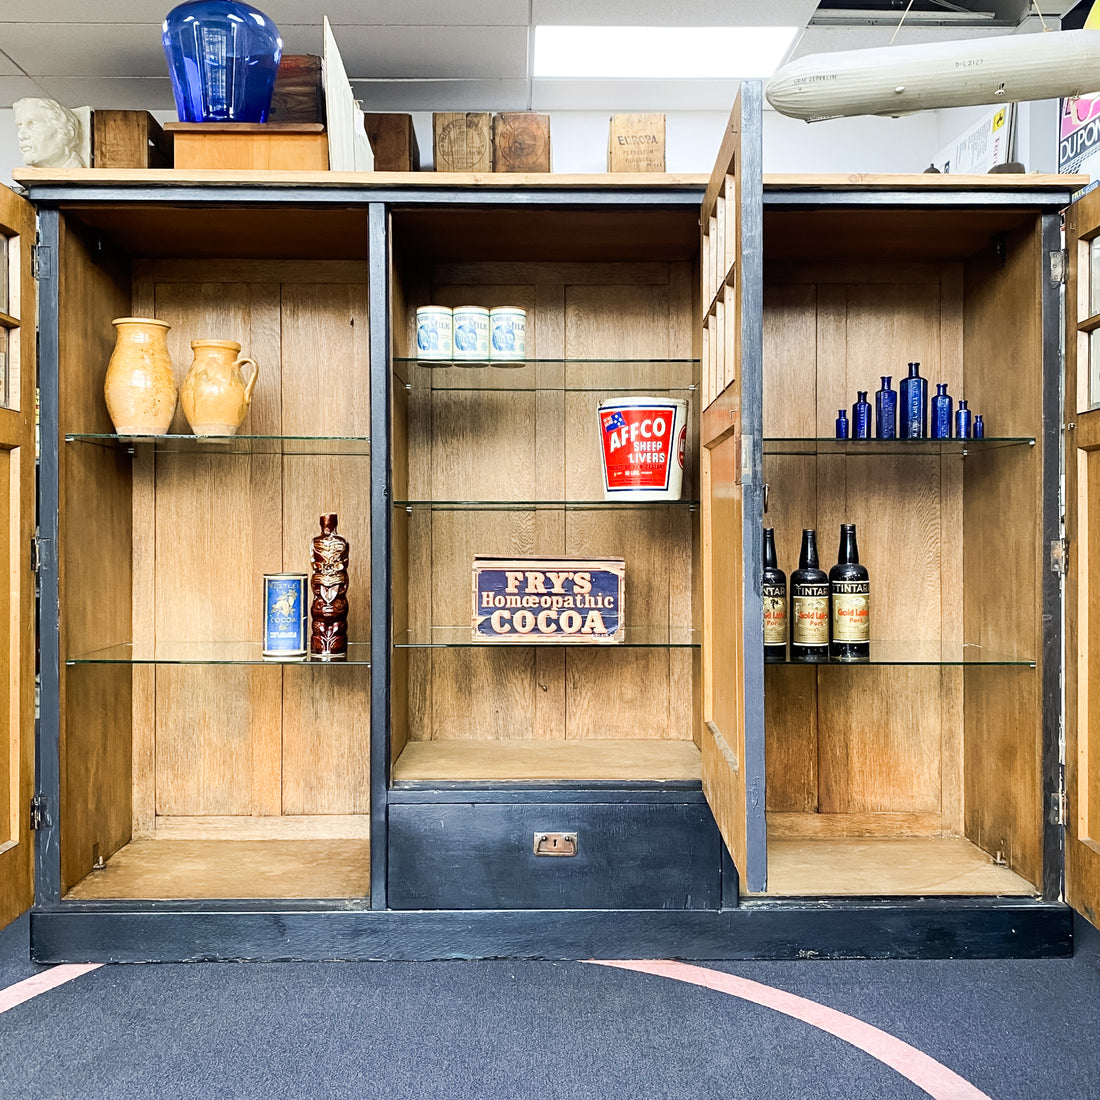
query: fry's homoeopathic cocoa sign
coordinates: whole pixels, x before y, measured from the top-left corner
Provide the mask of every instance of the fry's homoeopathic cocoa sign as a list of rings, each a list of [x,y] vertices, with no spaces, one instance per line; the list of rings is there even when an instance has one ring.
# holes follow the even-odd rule
[[[606,558],[504,558],[477,555],[473,564],[473,636],[476,641],[529,644],[540,643],[606,643],[622,641],[624,560]]]

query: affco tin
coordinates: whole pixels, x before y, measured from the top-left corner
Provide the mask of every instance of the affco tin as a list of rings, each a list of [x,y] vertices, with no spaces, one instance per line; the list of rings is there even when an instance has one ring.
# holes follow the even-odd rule
[[[460,306],[453,309],[454,350],[453,357],[456,364],[466,364],[483,365],[489,361],[489,309],[478,306]]]
[[[416,350],[417,358],[422,361],[451,361],[453,353],[453,315],[450,307],[436,306],[426,306],[417,308],[416,315],[417,328],[416,335]]]
[[[306,641],[306,607],[307,575],[298,573],[264,574],[264,635],[262,653],[265,658],[289,660],[305,658],[307,652]]]
[[[656,501],[680,499],[685,456],[687,402],[681,398],[637,397],[601,400],[598,410],[604,478],[604,500]]]
[[[523,362],[526,357],[525,332],[526,328],[526,311],[518,307],[493,307],[489,314],[490,338],[490,361],[494,363],[501,362]]]

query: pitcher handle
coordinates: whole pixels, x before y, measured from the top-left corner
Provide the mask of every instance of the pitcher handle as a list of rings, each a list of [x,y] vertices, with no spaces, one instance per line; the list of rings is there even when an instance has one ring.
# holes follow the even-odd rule
[[[258,365],[252,358],[246,357],[241,357],[234,362],[233,367],[237,369],[243,368],[246,364],[252,366],[252,373],[246,384],[244,394],[244,400],[246,405],[250,403],[254,387],[258,377]]]

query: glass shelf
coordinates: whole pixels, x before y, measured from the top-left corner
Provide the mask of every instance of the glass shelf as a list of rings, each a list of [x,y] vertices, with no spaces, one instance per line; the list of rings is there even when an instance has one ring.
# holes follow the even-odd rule
[[[697,389],[699,359],[531,359],[520,362],[491,361],[479,363],[421,360],[411,357],[396,357],[393,363],[419,367],[409,390],[425,388],[435,391],[559,391],[689,395]],[[651,377],[648,381],[641,378],[648,373]]]
[[[370,666],[370,642],[349,642],[347,659],[329,662],[300,659],[280,659],[264,658],[261,653],[262,645],[260,641],[233,641],[228,642],[159,642],[149,646],[122,644],[78,655],[66,660],[66,665],[101,664],[182,664],[205,665],[263,665],[274,666],[306,664],[311,667],[332,667],[345,665]]]
[[[122,436],[114,434],[74,433],[65,435],[66,442],[80,442],[111,448],[121,448],[133,452],[136,447],[151,447],[156,453],[188,455],[203,454],[258,454],[336,456],[351,455],[370,456],[370,440],[366,437],[271,436],[263,435],[201,436],[190,435]]]
[[[961,455],[1008,447],[1035,446],[1035,437],[985,437],[981,439],[926,439],[910,440],[894,439],[840,440],[833,438],[764,437],[763,449],[764,455],[893,455],[944,456]]]
[[[769,662],[766,667],[777,665],[795,665],[799,667],[891,665],[896,666],[1006,666],[1035,667],[1035,660],[1025,657],[1016,657],[993,651],[977,644],[930,641],[926,642],[903,640],[872,640],[870,644],[870,657],[868,661]]]
[[[620,500],[546,501],[518,501],[394,500],[394,507],[404,508],[409,511],[498,511],[526,512],[531,511],[552,511],[633,510],[678,509],[697,510],[700,501],[693,499],[646,501],[635,501],[625,498]]]
[[[582,643],[563,642],[559,643],[540,642],[534,643],[510,642],[506,643],[475,641],[472,636],[472,626],[432,627],[430,637],[412,637],[412,632],[407,631],[395,635],[393,645],[395,649],[448,648],[509,649],[533,646],[583,650],[616,648],[691,649],[698,648],[701,643],[701,632],[687,628],[670,630],[667,625],[626,627],[624,640],[620,642]]]

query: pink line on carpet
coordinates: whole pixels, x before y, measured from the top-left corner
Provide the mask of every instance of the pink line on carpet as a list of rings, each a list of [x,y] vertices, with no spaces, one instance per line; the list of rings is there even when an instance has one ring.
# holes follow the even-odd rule
[[[886,1032],[846,1014],[805,998],[747,979],[702,967],[665,960],[589,960],[599,965],[621,968],[673,979],[728,994],[777,1011],[823,1030],[858,1048],[896,1071],[936,1100],[991,1100],[986,1094],[926,1054]]]
[[[99,967],[101,963],[92,964],[73,964],[59,965],[24,980],[4,989],[0,989],[0,1014],[41,994],[49,991]]]

